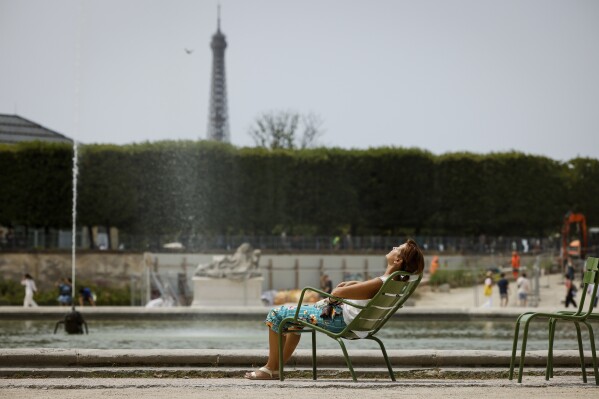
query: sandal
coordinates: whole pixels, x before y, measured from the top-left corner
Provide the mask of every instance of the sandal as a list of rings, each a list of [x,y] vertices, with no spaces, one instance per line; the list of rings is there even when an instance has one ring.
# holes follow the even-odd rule
[[[262,367],[255,371],[249,372],[245,374],[244,378],[252,380],[278,380],[279,378],[279,373],[276,371],[272,371],[266,367]],[[267,375],[266,376],[262,376],[257,374],[257,370],[258,371],[262,373]]]

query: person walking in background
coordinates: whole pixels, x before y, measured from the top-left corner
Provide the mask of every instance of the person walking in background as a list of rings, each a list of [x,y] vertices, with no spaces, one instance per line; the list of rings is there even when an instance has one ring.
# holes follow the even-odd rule
[[[505,274],[503,271],[500,275],[500,279],[497,283],[498,289],[499,289],[500,299],[500,306],[503,307],[507,307],[508,303],[509,283],[505,276]]]
[[[429,271],[429,272],[431,276],[435,274],[437,271],[439,267],[439,257],[437,256],[433,256],[433,257],[430,264]]]
[[[59,294],[58,301],[61,306],[67,306],[71,305],[72,301],[72,282],[70,278],[63,278],[63,280],[58,283]]]
[[[572,260],[570,256],[567,257],[566,271],[567,277],[572,281],[574,280],[575,274],[575,269]]]
[[[21,282],[22,285],[25,286],[25,294],[23,306],[26,307],[38,307],[37,303],[33,299],[34,294],[38,291],[34,280],[32,276],[28,274],[24,274],[24,278]]]
[[[484,281],[484,292],[483,292],[486,299],[485,303],[481,306],[486,307],[492,307],[492,285],[493,287],[492,272],[488,271],[486,275],[486,277]]]
[[[320,281],[320,289],[325,292],[329,294],[331,293],[333,288],[332,286],[332,282],[329,277],[328,274],[323,274]]]
[[[338,250],[340,247],[340,238],[339,236],[335,236],[332,240],[332,247],[334,250]]]
[[[512,254],[511,261],[513,276],[514,279],[517,279],[519,275],[520,263],[520,257],[517,251],[513,251]]]
[[[574,298],[576,294],[577,290],[570,276],[571,275],[567,273],[568,274],[565,274],[566,281],[565,279],[566,295],[565,302],[565,306],[567,309],[570,303],[574,306],[572,307],[577,307],[577,304]]]
[[[517,294],[518,292],[518,298],[519,306],[523,307],[527,306],[527,298],[530,292],[530,283],[525,272],[524,271],[516,281],[518,289]]]
[[[84,302],[92,306],[95,306],[95,303],[92,292],[90,288],[84,287],[86,288],[81,288],[79,291],[80,294],[79,299],[80,306],[84,307]]]

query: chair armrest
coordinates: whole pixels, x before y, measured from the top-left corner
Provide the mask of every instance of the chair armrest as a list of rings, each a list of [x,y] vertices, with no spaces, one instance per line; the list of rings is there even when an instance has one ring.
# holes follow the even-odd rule
[[[365,309],[366,306],[356,304],[350,301],[343,298],[336,297],[321,290],[311,287],[305,287],[301,292],[294,317],[296,320],[299,314],[299,309],[302,305],[304,296],[307,291],[312,291],[317,293],[324,297],[333,298],[335,301],[350,305],[359,309]],[[403,271],[396,271],[389,276],[389,279],[394,279],[398,276],[407,276],[410,280],[414,279],[418,280],[418,281],[422,279],[422,274],[415,274]]]
[[[297,319],[299,315],[299,311],[302,304],[305,293],[308,291],[316,292],[317,293],[324,297],[331,298],[337,302],[341,302],[360,309],[364,309],[366,306],[358,305],[343,298],[336,297],[321,290],[309,286],[302,289],[295,314],[293,319]]]

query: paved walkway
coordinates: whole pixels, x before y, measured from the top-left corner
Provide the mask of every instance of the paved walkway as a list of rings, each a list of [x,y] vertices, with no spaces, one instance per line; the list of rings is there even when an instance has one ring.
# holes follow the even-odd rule
[[[555,378],[548,382],[542,377],[530,377],[522,384],[504,379],[498,380],[400,380],[396,382],[384,381],[365,381],[356,383],[346,380],[322,380],[288,379],[284,382],[274,381],[251,381],[239,378],[231,379],[164,379],[160,378],[144,379],[83,378],[71,379],[0,379],[0,398],[22,399],[37,398],[75,399],[100,397],[105,398],[170,398],[185,399],[189,398],[252,399],[274,398],[283,395],[288,398],[341,399],[356,397],[363,399],[410,398],[464,398],[487,399],[515,397],[519,398],[536,397],[547,399],[580,398],[597,398],[598,388],[591,382],[585,384],[577,378],[569,376]]]
[[[430,286],[422,286],[417,288],[418,296],[415,302],[417,308],[481,308],[485,302],[485,298],[483,295],[483,284],[465,288],[453,288],[448,292],[432,291]],[[539,282],[540,290],[540,296],[539,307],[556,309],[565,307],[563,303],[565,296],[564,277],[560,274],[552,274],[541,277]],[[510,282],[508,302],[508,308],[513,309],[517,309],[517,290],[515,282]],[[493,290],[491,308],[500,308],[500,300],[498,288],[494,285]]]

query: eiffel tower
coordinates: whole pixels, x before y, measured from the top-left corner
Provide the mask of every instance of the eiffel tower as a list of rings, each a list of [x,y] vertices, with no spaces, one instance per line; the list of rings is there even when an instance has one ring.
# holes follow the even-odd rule
[[[225,50],[227,46],[225,35],[221,33],[220,26],[220,4],[218,7],[217,32],[212,36],[211,45],[213,56],[209,112],[208,125],[208,132],[207,136],[208,140],[226,142],[230,142],[229,131],[227,103],[225,69]]]

